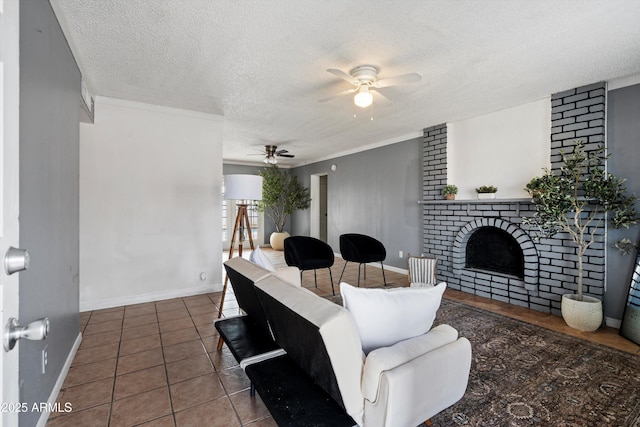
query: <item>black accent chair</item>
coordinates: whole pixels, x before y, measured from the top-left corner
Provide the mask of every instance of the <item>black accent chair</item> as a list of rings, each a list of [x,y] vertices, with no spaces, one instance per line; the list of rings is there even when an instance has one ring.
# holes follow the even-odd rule
[[[341,273],[339,283],[341,280],[348,262],[355,262],[359,263],[358,268],[358,286],[360,286],[360,273],[361,267],[364,263],[364,277],[366,281],[366,263],[377,262],[381,263],[384,285],[387,285],[382,261],[386,258],[386,250],[383,244],[375,238],[365,235],[354,233],[342,234],[339,239],[341,256],[345,260],[345,264]]]
[[[316,270],[322,268],[328,268],[330,276],[333,296],[335,293],[331,270],[331,267],[334,263],[334,254],[332,248],[326,243],[316,238],[305,236],[292,236],[284,239],[284,258],[288,266],[295,266],[300,270],[301,280],[302,282],[302,272],[306,270],[314,270],[314,275],[315,285],[317,289],[317,279]]]

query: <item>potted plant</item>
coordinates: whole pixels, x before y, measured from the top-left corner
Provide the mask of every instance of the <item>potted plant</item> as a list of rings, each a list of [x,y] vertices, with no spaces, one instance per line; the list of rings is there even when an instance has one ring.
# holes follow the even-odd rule
[[[536,238],[549,238],[559,232],[566,232],[577,248],[577,293],[563,295],[561,309],[562,315],[568,325],[581,331],[595,331],[600,327],[603,318],[602,303],[599,299],[583,295],[583,259],[586,251],[596,240],[598,233],[603,228],[607,212],[613,226],[627,228],[638,221],[638,213],[633,206],[637,197],[627,195],[623,180],[605,172],[604,163],[607,157],[602,147],[589,153],[585,152],[582,142],[577,140],[573,152],[568,155],[561,151],[562,166],[555,172],[546,169],[543,176],[535,178],[534,184],[529,188],[535,210],[534,217],[523,218],[523,223],[535,226]]]
[[[495,198],[495,194],[498,190],[497,187],[490,185],[484,185],[477,188],[476,189],[478,199],[491,199]]]
[[[545,191],[542,189],[545,185],[544,180],[544,176],[542,177],[535,177],[530,180],[526,185],[524,189],[526,191],[534,198],[537,197],[540,192]]]
[[[272,165],[263,169],[259,174],[263,179],[263,189],[262,200],[257,202],[258,210],[265,213],[273,222],[276,231],[270,237],[270,243],[273,249],[279,250],[283,250],[284,246],[284,239],[290,235],[284,229],[287,219],[294,211],[301,209],[307,209],[310,204],[310,200],[309,189],[301,185],[295,176],[290,170],[277,168],[277,165]]]
[[[455,200],[455,197],[458,191],[458,187],[456,185],[448,184],[450,185],[446,185],[442,190],[441,193],[445,198],[447,200]]]

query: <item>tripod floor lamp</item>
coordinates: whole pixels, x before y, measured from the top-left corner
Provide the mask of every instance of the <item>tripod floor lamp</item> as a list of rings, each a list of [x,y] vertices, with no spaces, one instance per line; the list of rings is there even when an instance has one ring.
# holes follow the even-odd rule
[[[245,230],[248,232],[248,237],[251,249],[253,250],[254,246],[249,218],[247,210],[249,201],[262,200],[262,177],[255,175],[234,174],[225,176],[225,200],[236,200],[237,212],[229,252],[229,259],[233,258],[234,254],[236,239],[238,235],[238,256],[242,257],[243,245]],[[221,318],[227,287],[228,277],[225,273],[225,277],[219,309],[218,318]]]

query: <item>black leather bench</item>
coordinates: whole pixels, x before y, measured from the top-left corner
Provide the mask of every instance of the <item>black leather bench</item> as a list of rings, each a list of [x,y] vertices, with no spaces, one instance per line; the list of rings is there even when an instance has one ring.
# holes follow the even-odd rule
[[[247,262],[231,260],[224,264],[240,308],[247,314],[236,317],[220,319],[215,322],[215,326],[234,357],[240,364],[251,381],[251,395],[256,390],[278,426],[303,427],[307,426],[350,427],[356,424],[334,397],[325,390],[327,388],[340,399],[335,377],[327,378],[325,374],[319,379],[322,385],[315,380],[282,348],[281,343],[290,348],[296,357],[296,347],[300,349],[314,360],[322,360],[323,371],[334,373],[328,363],[328,355],[314,355],[318,344],[317,327],[314,336],[313,325],[306,325],[310,330],[300,330],[295,324],[305,321],[292,312],[288,312],[275,300],[255,287],[255,282],[269,276],[262,270],[257,268],[247,270]],[[242,266],[244,273],[239,273],[233,265]],[[292,340],[298,341],[302,339],[305,345],[293,344]],[[264,304],[268,304],[271,317],[265,311]],[[273,339],[273,335],[282,339],[280,343]],[[290,330],[287,325],[293,326]]]
[[[233,317],[220,319],[215,322],[215,327],[235,358],[238,362],[281,349],[272,338],[264,312],[256,294],[254,283],[262,278],[267,277],[268,273],[258,267],[245,273],[244,275],[229,266],[225,265],[226,270],[239,306],[246,314]]]

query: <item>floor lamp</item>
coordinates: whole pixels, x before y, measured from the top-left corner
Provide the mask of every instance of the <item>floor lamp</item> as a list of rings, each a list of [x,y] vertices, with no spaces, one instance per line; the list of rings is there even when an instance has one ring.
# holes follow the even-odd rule
[[[229,252],[229,259],[233,258],[236,240],[236,236],[239,236],[238,249],[238,256],[242,257],[244,235],[246,229],[248,232],[248,236],[251,249],[254,250],[251,228],[247,210],[248,205],[246,201],[254,201],[262,199],[262,176],[254,175],[233,174],[225,176],[225,200],[236,200],[237,212]],[[219,308],[218,319],[222,316],[223,307],[225,298],[228,280],[226,273]],[[221,339],[218,346],[221,349]]]

